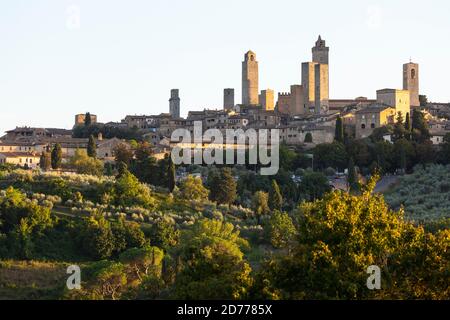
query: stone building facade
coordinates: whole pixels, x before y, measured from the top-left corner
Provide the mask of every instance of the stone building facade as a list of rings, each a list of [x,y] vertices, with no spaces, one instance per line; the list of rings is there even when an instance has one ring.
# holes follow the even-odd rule
[[[396,109],[388,105],[380,103],[377,103],[365,108],[360,110],[355,113],[355,123],[356,129],[355,133],[356,139],[360,139],[369,137],[375,129],[395,122],[396,113]]]
[[[411,117],[411,113],[410,94],[408,90],[388,89],[377,90],[377,102],[391,107],[395,108],[396,114],[400,111],[404,119],[408,113]]]

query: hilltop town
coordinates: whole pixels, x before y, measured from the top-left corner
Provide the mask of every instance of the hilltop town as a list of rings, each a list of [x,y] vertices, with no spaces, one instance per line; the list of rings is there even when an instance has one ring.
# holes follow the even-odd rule
[[[312,62],[301,63],[301,84],[292,84],[289,92],[276,95],[274,89],[259,89],[259,63],[255,52],[247,51],[242,62],[242,102],[237,104],[234,88],[224,88],[223,109],[190,110],[186,118],[181,117],[182,101],[179,88],[170,90],[168,113],[153,115],[127,115],[119,122],[102,123],[97,115],[88,112],[76,115],[73,129],[16,127],[0,137],[0,299],[102,299],[173,300],[385,299],[449,299],[450,193],[450,105],[443,103],[429,103],[419,88],[419,65],[410,61],[403,65],[403,87],[376,90],[376,98],[332,99],[329,95],[330,50],[320,35],[312,50]],[[204,134],[208,130],[222,133],[252,131],[262,135],[268,129],[279,134],[277,171],[273,174],[261,174],[267,163],[178,163],[170,156],[180,143],[175,132],[179,128],[195,134],[200,122]],[[207,148],[218,141],[205,139],[188,143],[195,148]],[[231,144],[233,151],[239,147],[239,139]]]
[[[411,120],[413,110],[420,110],[424,115],[430,130],[430,139],[435,146],[444,143],[444,136],[450,132],[450,105],[443,103],[427,103],[425,95],[420,95],[419,84],[420,75],[418,63],[408,62],[403,65],[403,89],[391,88],[376,90],[376,99],[361,97],[350,99],[332,99],[329,95],[330,48],[326,46],[325,40],[319,37],[312,50],[312,61],[301,63],[301,84],[292,84],[289,92],[279,92],[276,100],[274,89],[259,90],[259,64],[256,54],[252,50],[245,53],[242,65],[242,99],[240,104],[236,102],[235,91],[232,87],[224,89],[222,110],[205,109],[198,111],[189,111],[186,118],[180,118],[181,101],[179,88],[170,91],[169,112],[156,115],[127,115],[119,122],[100,123],[94,114],[76,114],[73,130],[45,128],[18,127],[7,132],[0,140],[0,163],[8,163],[33,168],[39,165],[41,153],[52,148],[56,143],[61,145],[64,160],[70,158],[80,149],[87,149],[89,135],[94,134],[98,151],[98,158],[106,162],[114,162],[114,150],[119,144],[128,145],[131,139],[148,141],[154,146],[155,156],[162,159],[174,145],[170,138],[173,131],[179,128],[185,128],[192,131],[194,122],[202,122],[203,130],[216,129],[223,131],[227,129],[279,129],[280,140],[288,146],[309,149],[321,144],[334,142],[337,118],[341,119],[346,135],[358,139],[368,138],[377,128],[394,125],[399,113],[404,121],[408,116]],[[386,132],[384,138],[388,141],[392,141],[390,132]],[[87,122],[92,127],[89,131],[83,128]]]

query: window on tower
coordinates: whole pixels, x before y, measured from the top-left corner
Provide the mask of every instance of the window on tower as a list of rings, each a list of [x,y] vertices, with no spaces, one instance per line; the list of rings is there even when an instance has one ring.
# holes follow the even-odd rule
[[[414,79],[415,79],[416,75],[416,71],[417,70],[413,69],[411,71],[411,78]]]

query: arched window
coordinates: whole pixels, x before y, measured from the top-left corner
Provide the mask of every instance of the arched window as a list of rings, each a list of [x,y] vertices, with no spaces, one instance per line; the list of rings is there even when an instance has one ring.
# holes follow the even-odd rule
[[[373,129],[375,128],[375,124],[373,122],[371,125],[372,130]]]
[[[411,71],[411,78],[414,79],[415,79],[416,75],[416,71],[417,70],[413,69]]]
[[[366,127],[365,123],[364,125],[363,123],[361,126],[362,129],[365,129]]]

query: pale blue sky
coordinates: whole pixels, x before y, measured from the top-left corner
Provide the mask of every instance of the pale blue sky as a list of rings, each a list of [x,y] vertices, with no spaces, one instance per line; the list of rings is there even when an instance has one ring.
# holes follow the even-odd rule
[[[330,47],[330,89],[332,98],[374,97],[377,88],[402,88],[402,64],[411,58],[421,65],[421,92],[434,101],[450,102],[450,90],[448,76],[450,72],[450,4],[447,0],[412,1],[344,0],[338,1],[258,0],[170,0],[1,0],[0,5],[0,132],[19,125],[71,128],[74,114],[89,111],[98,115],[101,122],[118,121],[128,114],[155,114],[167,111],[170,88],[179,88],[182,101],[182,115],[186,115],[189,109],[222,108],[223,88],[232,87],[236,88],[236,103],[241,101],[241,63],[244,53],[250,49],[256,52],[260,67],[260,89],[271,88],[277,91],[288,91],[290,85],[301,82],[300,63],[311,59],[311,48],[320,33]],[[68,18],[78,7],[80,11],[80,28]]]

